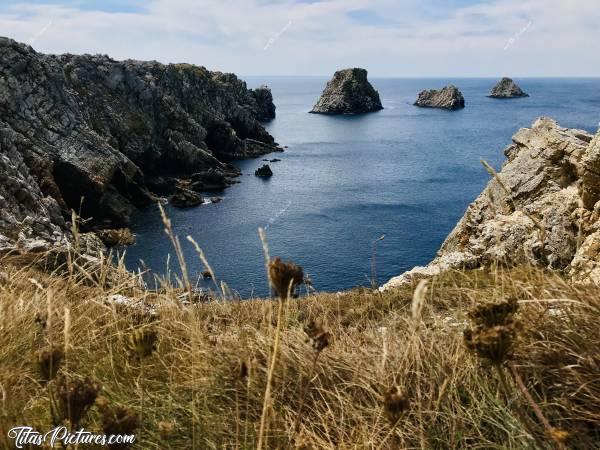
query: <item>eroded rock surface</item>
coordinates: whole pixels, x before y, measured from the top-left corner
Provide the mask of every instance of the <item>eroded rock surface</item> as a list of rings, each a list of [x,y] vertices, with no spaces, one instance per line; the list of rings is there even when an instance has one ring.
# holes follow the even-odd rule
[[[436,275],[448,269],[476,268],[497,263],[508,265],[529,264],[562,271],[576,281],[600,281],[600,169],[600,132],[594,137],[585,131],[561,128],[553,119],[539,118],[531,127],[519,130],[513,137],[513,143],[504,150],[507,160],[502,169],[488,184],[484,191],[468,208],[465,214],[447,238],[438,252],[438,256],[426,267],[417,267],[389,281],[384,289],[412,282],[417,279]]]
[[[414,106],[455,110],[460,109],[465,107],[464,97],[457,87],[450,85],[438,90],[425,90],[420,92],[417,99],[414,104]]]
[[[185,64],[163,65],[156,62],[116,61],[106,56],[42,55],[28,46],[6,38],[0,38],[0,235],[0,247],[33,237],[54,241],[64,238],[71,209],[80,211],[91,227],[116,228],[128,225],[135,211],[156,199],[154,187],[173,193],[181,178],[193,179],[197,188],[220,190],[230,184],[230,178],[240,173],[225,161],[236,158],[256,157],[280,149],[259,121],[274,112],[271,95],[264,90],[251,91],[235,75],[209,71],[204,68]]]
[[[367,70],[359,68],[354,68],[337,71],[327,85],[320,98],[311,111],[311,113],[326,114],[358,114],[377,111],[383,109],[378,92],[373,87],[367,79]]]
[[[523,91],[511,78],[504,77],[495,85],[489,93],[488,97],[497,98],[511,98],[528,97],[528,94]]]

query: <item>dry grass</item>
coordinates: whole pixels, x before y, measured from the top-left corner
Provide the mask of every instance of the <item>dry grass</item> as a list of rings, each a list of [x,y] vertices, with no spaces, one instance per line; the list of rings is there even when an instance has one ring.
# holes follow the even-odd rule
[[[571,287],[558,276],[527,268],[449,273],[418,287],[379,294],[363,288],[341,294],[320,294],[297,300],[213,301],[181,306],[190,286],[183,282],[180,288],[166,286],[158,293],[141,288],[140,279],[121,268],[89,267],[76,258],[68,258],[64,270],[49,271],[20,257],[0,261],[0,271],[8,274],[0,282],[0,446],[12,448],[6,437],[9,427],[27,424],[47,431],[55,420],[49,406],[63,379],[101,385],[100,398],[81,421],[82,426],[94,430],[137,427],[139,449],[254,449],[261,438],[263,449],[457,449],[464,448],[503,449],[552,448],[555,444],[505,367],[508,393],[502,386],[499,373],[468,350],[463,341],[463,330],[469,325],[468,312],[476,305],[515,297],[520,304],[515,318],[519,325],[511,363],[556,433],[573,449],[597,449],[600,438],[600,287]],[[280,338],[267,403],[264,399],[276,329]],[[132,308],[106,301],[117,294],[140,300],[140,306]],[[264,435],[258,436],[265,402]]]

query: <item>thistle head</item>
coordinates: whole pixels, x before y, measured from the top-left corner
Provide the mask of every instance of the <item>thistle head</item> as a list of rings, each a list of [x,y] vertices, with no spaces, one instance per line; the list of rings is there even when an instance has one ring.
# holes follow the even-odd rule
[[[97,402],[100,411],[102,415],[102,426],[103,430],[106,435],[133,435],[140,425],[140,421],[137,413],[128,408],[120,406],[108,406],[108,402],[104,401],[105,402]],[[113,444],[108,446],[109,449],[118,450],[128,448],[128,444]]]
[[[312,345],[315,350],[320,353],[322,351],[331,344],[332,336],[330,332],[325,329],[321,321],[319,320],[316,321],[312,320],[304,327],[304,331],[312,342]]]
[[[385,394],[383,404],[384,413],[391,423],[395,424],[410,407],[410,401],[406,395],[399,386],[392,386]]]
[[[54,379],[60,367],[61,363],[64,358],[64,353],[62,348],[57,346],[52,346],[37,351],[34,358],[37,371],[43,381],[49,382]]]
[[[141,359],[151,356],[156,349],[156,345],[158,337],[158,333],[155,329],[149,328],[139,328],[130,335],[128,345],[130,352],[138,358]]]
[[[291,262],[283,262],[278,256],[269,263],[269,276],[272,287],[276,292],[280,299],[284,300],[295,293],[297,287],[303,282],[304,278],[303,268]]]
[[[60,419],[69,421],[73,429],[77,428],[89,410],[94,404],[100,390],[100,384],[87,378],[83,379],[73,379],[68,381],[65,377],[58,378],[56,393]]]
[[[513,319],[518,307],[517,301],[513,298],[503,302],[481,305],[473,309],[469,314],[474,326],[465,330],[463,334],[465,344],[468,349],[476,353],[480,358],[488,360],[491,364],[500,366],[512,357],[518,333],[518,326]]]

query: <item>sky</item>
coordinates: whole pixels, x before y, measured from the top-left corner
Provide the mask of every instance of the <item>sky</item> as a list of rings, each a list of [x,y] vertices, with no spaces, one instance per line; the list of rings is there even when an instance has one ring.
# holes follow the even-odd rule
[[[365,67],[372,77],[481,77],[600,76],[600,0],[145,0],[0,0],[0,34],[31,45],[38,51],[46,53],[103,53],[118,59],[158,60],[165,63],[187,62],[242,75],[330,75],[337,69],[348,67]]]

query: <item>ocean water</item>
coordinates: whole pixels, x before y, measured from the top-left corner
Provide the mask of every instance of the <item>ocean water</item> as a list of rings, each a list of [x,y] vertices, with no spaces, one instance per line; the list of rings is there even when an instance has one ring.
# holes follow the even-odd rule
[[[254,177],[254,170],[264,163],[262,158],[235,162],[243,173],[238,183],[222,194],[223,202],[186,210],[166,207],[177,234],[181,236],[191,274],[196,280],[203,267],[185,236],[192,235],[203,249],[218,278],[244,298],[268,295],[262,246],[257,229],[265,227],[271,255],[294,261],[302,266],[318,291],[336,291],[371,283],[374,253],[376,280],[380,283],[416,265],[422,265],[431,260],[470,202],[476,198],[490,178],[479,162],[483,158],[498,169],[504,160],[503,150],[520,127],[529,127],[538,116],[551,116],[563,126],[596,132],[600,118],[600,79],[515,79],[531,97],[511,100],[490,99],[485,96],[497,79],[371,79],[372,84],[378,89],[385,109],[380,112],[357,116],[321,116],[307,113],[319,97],[326,82],[325,78],[247,78],[250,88],[266,83],[271,87],[277,107],[277,118],[266,126],[280,144],[288,147],[285,153],[264,156],[282,161],[270,164],[275,175],[267,180]],[[172,250],[156,207],[150,207],[138,216],[133,228],[138,242],[127,250],[126,263],[132,270],[140,266],[140,260],[155,273],[165,274],[167,257]],[[420,90],[441,87],[450,83],[457,85],[465,97],[466,109],[457,111],[418,108],[411,105]],[[199,287],[211,288],[212,282],[199,281]],[[171,269],[177,269],[176,258],[171,258]]]

